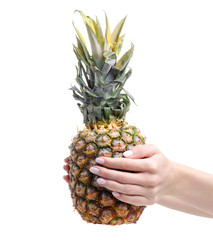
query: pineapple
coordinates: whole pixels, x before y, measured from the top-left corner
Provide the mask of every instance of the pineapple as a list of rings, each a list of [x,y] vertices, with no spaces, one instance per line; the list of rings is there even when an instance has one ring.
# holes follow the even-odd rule
[[[78,101],[78,106],[83,115],[85,128],[77,133],[69,147],[70,151],[69,164],[70,169],[69,174],[70,179],[69,186],[74,207],[81,216],[83,220],[96,224],[117,225],[127,223],[135,223],[139,218],[146,206],[135,206],[120,201],[115,198],[110,191],[98,185],[96,181],[98,177],[90,172],[89,169],[96,164],[95,159],[102,156],[113,157],[123,157],[122,153],[136,145],[141,144],[145,144],[145,138],[141,135],[140,131],[137,127],[129,125],[125,120],[125,116],[130,107],[130,100],[134,101],[133,97],[123,88],[126,81],[132,73],[131,69],[127,70],[127,66],[133,54],[134,46],[132,44],[130,49],[117,61],[118,56],[123,43],[124,37],[121,33],[126,17],[119,22],[111,35],[107,16],[105,13],[106,23],[105,35],[104,36],[97,16],[96,21],[89,17],[85,16],[83,12],[79,11],[85,23],[91,47],[91,55],[81,34],[75,26],[77,42],[77,46],[73,45],[73,49],[78,61],[76,81],[79,87],[72,86],[73,97]]]

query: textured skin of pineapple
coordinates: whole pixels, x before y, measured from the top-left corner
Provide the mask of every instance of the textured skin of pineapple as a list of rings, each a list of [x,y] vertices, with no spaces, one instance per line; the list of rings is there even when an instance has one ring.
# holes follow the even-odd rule
[[[111,191],[99,186],[96,181],[98,177],[89,171],[89,167],[96,165],[95,159],[102,156],[111,157],[123,157],[122,153],[136,145],[145,143],[145,138],[140,134],[140,130],[133,126],[128,125],[128,123],[124,122],[121,124],[114,124],[101,127],[97,127],[92,129],[85,127],[83,131],[79,131],[77,135],[73,139],[73,141],[69,147],[70,151],[69,163],[70,169],[69,173],[70,179],[69,187],[70,189],[74,207],[85,221],[97,224],[117,225],[127,223],[136,223],[146,206],[136,206],[125,203],[118,200],[112,195]]]

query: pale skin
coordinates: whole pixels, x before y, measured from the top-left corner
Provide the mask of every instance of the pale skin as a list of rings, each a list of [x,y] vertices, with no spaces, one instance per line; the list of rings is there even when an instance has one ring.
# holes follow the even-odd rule
[[[167,158],[154,144],[145,144],[133,147],[132,149],[124,153],[124,158],[117,158],[101,157],[96,159],[97,165],[89,169],[91,172],[99,176],[97,181],[99,185],[106,188],[111,191],[115,198],[121,201],[138,206],[148,206],[156,203],[172,209],[200,216],[213,218],[213,175],[206,173],[200,171],[172,161]],[[69,170],[69,166],[65,164],[64,169],[68,172]],[[69,176],[67,175],[63,178],[69,183]],[[66,158],[64,162],[68,163],[68,158]]]

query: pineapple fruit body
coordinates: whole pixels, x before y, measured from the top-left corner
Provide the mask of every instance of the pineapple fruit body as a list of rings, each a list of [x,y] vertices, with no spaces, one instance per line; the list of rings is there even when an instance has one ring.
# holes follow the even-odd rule
[[[143,212],[145,206],[135,206],[120,201],[115,198],[109,190],[98,185],[97,180],[98,176],[93,174],[88,169],[96,164],[95,159],[102,156],[115,158],[119,157],[123,157],[122,153],[136,145],[145,143],[145,138],[140,133],[139,129],[133,126],[129,125],[125,122],[118,123],[113,123],[99,126],[97,125],[93,129],[85,127],[84,130],[78,132],[70,146],[70,155],[69,160],[70,172],[69,170],[70,181],[69,185],[74,206],[84,220],[97,224],[117,225],[125,223],[135,223]]]

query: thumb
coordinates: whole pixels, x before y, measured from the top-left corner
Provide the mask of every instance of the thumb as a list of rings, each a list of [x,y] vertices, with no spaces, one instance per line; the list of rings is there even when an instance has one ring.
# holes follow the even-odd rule
[[[138,145],[123,153],[124,157],[129,158],[139,159],[142,158],[147,158],[153,156],[155,154],[160,152],[158,148],[153,144],[141,144],[139,145]]]

